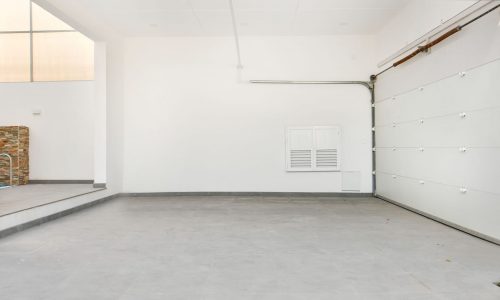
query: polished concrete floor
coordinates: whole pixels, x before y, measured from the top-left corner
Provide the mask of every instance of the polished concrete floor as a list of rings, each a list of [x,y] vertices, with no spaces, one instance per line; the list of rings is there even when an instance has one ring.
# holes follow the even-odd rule
[[[103,189],[95,189],[92,184],[30,184],[28,185],[18,186],[0,189],[0,216],[10,214],[31,208],[51,203],[72,197],[94,192]]]
[[[377,199],[224,197],[120,198],[0,240],[0,292],[3,299],[288,299],[500,299],[500,288],[492,283],[500,280],[500,247],[447,227]]]

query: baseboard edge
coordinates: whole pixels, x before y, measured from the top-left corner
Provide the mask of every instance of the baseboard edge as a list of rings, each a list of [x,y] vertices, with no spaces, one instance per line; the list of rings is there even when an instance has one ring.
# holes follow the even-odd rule
[[[262,197],[326,197],[359,198],[373,197],[373,193],[344,193],[340,192],[328,193],[295,192],[294,192],[146,192],[142,193],[121,193],[120,196],[127,197],[170,197],[193,196],[245,196],[249,197],[253,196]]]

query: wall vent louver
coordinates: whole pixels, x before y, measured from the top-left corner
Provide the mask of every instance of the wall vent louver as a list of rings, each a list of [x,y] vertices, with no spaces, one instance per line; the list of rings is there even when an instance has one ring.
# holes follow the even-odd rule
[[[338,153],[337,149],[323,149],[319,150],[316,150],[316,167],[321,168],[337,168],[338,164],[338,157],[337,153]]]
[[[286,156],[287,165],[286,167],[287,171],[299,172],[324,171],[340,171],[340,128],[336,126],[313,126],[309,127],[293,127],[287,128],[286,143],[287,152]]]
[[[311,150],[291,150],[290,153],[290,167],[293,168],[311,168],[312,166],[312,154]]]

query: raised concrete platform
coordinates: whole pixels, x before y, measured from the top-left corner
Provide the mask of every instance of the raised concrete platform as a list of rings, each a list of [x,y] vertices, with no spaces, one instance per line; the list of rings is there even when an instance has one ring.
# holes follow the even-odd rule
[[[3,216],[39,206],[44,205],[74,197],[92,193],[103,189],[95,189],[92,184],[29,184],[31,185],[16,186],[8,188],[4,188],[0,189],[0,217]]]
[[[97,203],[107,200],[113,195],[111,190],[100,188],[95,188],[89,184],[42,184],[38,185],[30,185],[0,189],[0,238],[22,230],[48,221],[73,212]]]

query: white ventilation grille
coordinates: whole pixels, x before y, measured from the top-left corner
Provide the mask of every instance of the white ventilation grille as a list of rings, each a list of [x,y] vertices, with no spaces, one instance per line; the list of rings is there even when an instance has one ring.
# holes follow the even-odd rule
[[[290,166],[292,169],[301,168],[311,168],[312,166],[312,152],[309,150],[291,150],[290,155]]]
[[[337,168],[338,166],[338,150],[336,149],[324,149],[320,150],[316,150],[316,167],[319,168]]]
[[[299,171],[309,172],[314,171],[340,171],[340,128],[335,126],[316,126],[312,127],[291,127],[287,129],[287,137],[286,141],[287,149],[287,170],[296,172]]]

